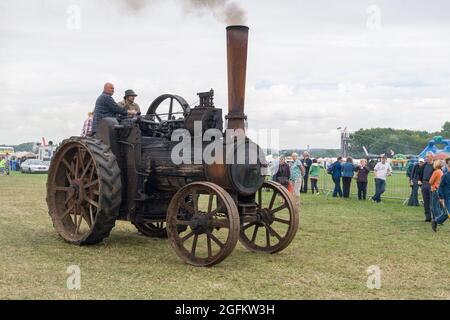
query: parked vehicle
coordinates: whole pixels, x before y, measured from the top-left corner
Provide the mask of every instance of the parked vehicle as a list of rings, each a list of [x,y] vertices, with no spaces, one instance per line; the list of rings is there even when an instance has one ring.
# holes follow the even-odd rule
[[[21,164],[21,172],[24,173],[47,173],[49,169],[49,165],[44,163],[43,161],[36,159],[29,159],[27,160]]]

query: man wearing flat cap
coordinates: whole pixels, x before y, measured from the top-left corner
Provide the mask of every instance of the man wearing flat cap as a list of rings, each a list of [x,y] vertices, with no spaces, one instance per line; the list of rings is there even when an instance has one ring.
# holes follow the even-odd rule
[[[134,102],[135,98],[138,95],[132,90],[130,89],[125,91],[124,99],[120,102],[119,103],[120,106],[124,108],[130,113],[138,113],[140,112],[140,108],[138,104]]]

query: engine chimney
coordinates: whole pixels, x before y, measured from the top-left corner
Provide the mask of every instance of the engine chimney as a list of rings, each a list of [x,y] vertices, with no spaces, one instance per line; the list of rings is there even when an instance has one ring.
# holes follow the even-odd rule
[[[244,113],[246,76],[248,37],[248,32],[249,28],[246,26],[235,25],[237,26],[229,26],[226,28],[227,32],[227,55],[228,77],[228,114],[226,118],[228,121],[228,129],[240,129],[245,130],[245,123],[246,117]]]

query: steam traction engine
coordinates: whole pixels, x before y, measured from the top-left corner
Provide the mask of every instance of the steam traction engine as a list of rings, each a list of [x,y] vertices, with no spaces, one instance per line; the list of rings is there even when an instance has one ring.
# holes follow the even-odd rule
[[[278,183],[266,181],[263,172],[266,165],[262,150],[247,137],[234,136],[227,140],[223,131],[222,110],[214,106],[212,91],[199,94],[199,105],[191,109],[182,97],[168,94],[158,97],[150,106],[146,115],[129,118],[105,118],[100,121],[98,131],[93,138],[72,137],[64,141],[58,149],[51,163],[47,184],[47,204],[55,229],[68,242],[79,245],[95,244],[108,237],[117,220],[131,221],[142,234],[151,237],[168,237],[171,245],[179,257],[187,263],[198,266],[211,266],[220,262],[230,254],[239,240],[250,251],[276,253],[287,247],[293,239],[298,229],[298,212],[288,191]],[[229,129],[244,131],[244,108],[248,28],[243,26],[229,26],[227,31],[228,79],[229,112],[226,117]],[[194,154],[205,150],[208,146],[207,142],[195,143],[195,135],[202,135],[208,129],[214,129],[222,135],[213,141],[221,146],[210,154],[217,160],[207,163],[202,159],[195,162]],[[171,138],[176,129],[182,129],[194,136],[191,155],[180,154],[186,160],[179,163],[173,162],[173,154],[180,142]],[[255,161],[251,161],[250,150],[256,150],[259,155]],[[169,104],[168,112],[161,112],[162,103]],[[181,112],[174,112],[176,106]],[[196,133],[196,126],[202,129]]]

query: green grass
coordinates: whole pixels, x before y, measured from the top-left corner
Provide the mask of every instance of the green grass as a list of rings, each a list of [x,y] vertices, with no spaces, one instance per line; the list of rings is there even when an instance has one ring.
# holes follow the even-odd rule
[[[271,255],[250,253],[239,243],[231,255],[220,264],[211,268],[196,268],[182,263],[174,253],[166,240],[146,238],[137,233],[130,223],[118,222],[109,239],[100,245],[85,247],[77,247],[66,243],[54,232],[45,203],[45,175],[15,175],[0,178],[0,298],[51,299],[305,299],[421,299],[450,298],[450,264],[449,225],[442,227],[438,233],[433,233],[429,224],[424,223],[421,209],[402,206],[401,201],[390,200],[381,204],[308,195],[302,198],[300,229],[291,245],[279,254]],[[67,267],[74,264],[81,267],[81,290],[74,291],[66,289]],[[369,290],[366,286],[367,277],[366,268],[377,264],[382,270],[381,290]]]

